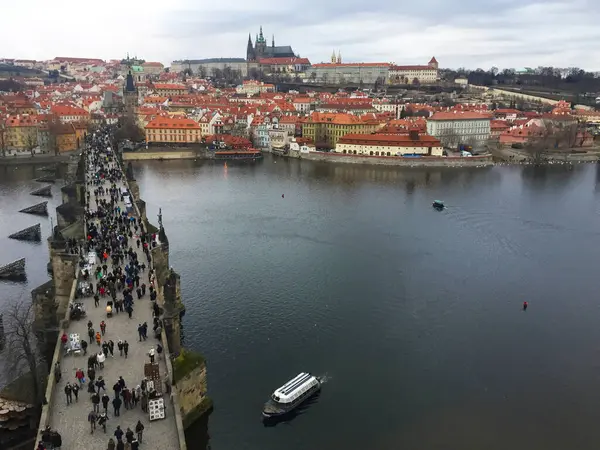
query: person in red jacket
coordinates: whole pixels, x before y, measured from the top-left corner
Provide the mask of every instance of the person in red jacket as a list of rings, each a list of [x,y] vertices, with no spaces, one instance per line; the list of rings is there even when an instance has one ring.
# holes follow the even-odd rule
[[[67,343],[68,339],[68,337],[66,333],[62,333],[64,334],[61,337],[61,341],[64,346]]]

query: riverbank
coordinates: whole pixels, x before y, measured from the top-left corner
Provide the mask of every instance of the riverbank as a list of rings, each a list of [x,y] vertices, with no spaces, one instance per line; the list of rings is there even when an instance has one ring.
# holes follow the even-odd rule
[[[414,158],[360,155],[350,155],[332,152],[308,152],[310,153],[300,153],[299,158],[304,160],[323,161],[356,164],[381,165],[390,166],[415,167],[483,167],[493,165],[493,157],[490,155],[468,157],[433,157],[427,156]]]
[[[566,151],[547,153],[542,156],[545,163],[554,163],[558,162],[567,163],[583,163],[598,162],[600,159],[600,150],[595,149],[581,153],[575,153],[568,151]],[[529,161],[531,158],[531,154],[519,149],[507,148],[499,148],[492,151],[494,157],[501,160],[506,163],[521,163]]]

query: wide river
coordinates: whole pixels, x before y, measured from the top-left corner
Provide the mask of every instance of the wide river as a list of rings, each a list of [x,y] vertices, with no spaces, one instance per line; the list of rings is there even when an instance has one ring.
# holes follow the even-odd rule
[[[170,243],[171,265],[182,275],[182,292],[187,309],[184,321],[185,344],[205,354],[208,362],[208,386],[216,407],[209,420],[210,444],[214,450],[445,449],[476,450],[593,448],[600,439],[600,250],[600,169],[596,165],[470,169],[405,169],[317,163],[268,157],[256,164],[228,164],[177,161],[138,163],[133,167],[152,222],[161,208]],[[260,409],[273,390],[303,370],[326,378],[321,395],[291,421],[265,428]],[[2,236],[22,225],[4,217],[36,201],[27,194],[33,182],[2,181]],[[29,251],[29,244],[10,245],[3,258],[10,261]],[[430,207],[433,199],[443,200],[449,207],[441,212]]]

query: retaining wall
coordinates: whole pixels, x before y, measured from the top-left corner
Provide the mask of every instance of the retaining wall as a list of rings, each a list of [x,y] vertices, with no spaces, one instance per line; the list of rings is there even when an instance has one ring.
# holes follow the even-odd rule
[[[454,157],[431,157],[409,158],[397,157],[357,155],[349,155],[332,152],[310,152],[301,154],[300,158],[305,160],[322,161],[345,163],[395,166],[414,167],[479,167],[493,165],[492,156]]]

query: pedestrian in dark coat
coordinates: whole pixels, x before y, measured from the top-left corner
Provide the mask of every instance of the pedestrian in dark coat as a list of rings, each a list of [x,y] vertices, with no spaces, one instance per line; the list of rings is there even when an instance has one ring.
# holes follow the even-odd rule
[[[137,434],[137,439],[141,444],[142,440],[144,428],[144,425],[142,424],[140,420],[139,419],[136,425],[135,430]]]

